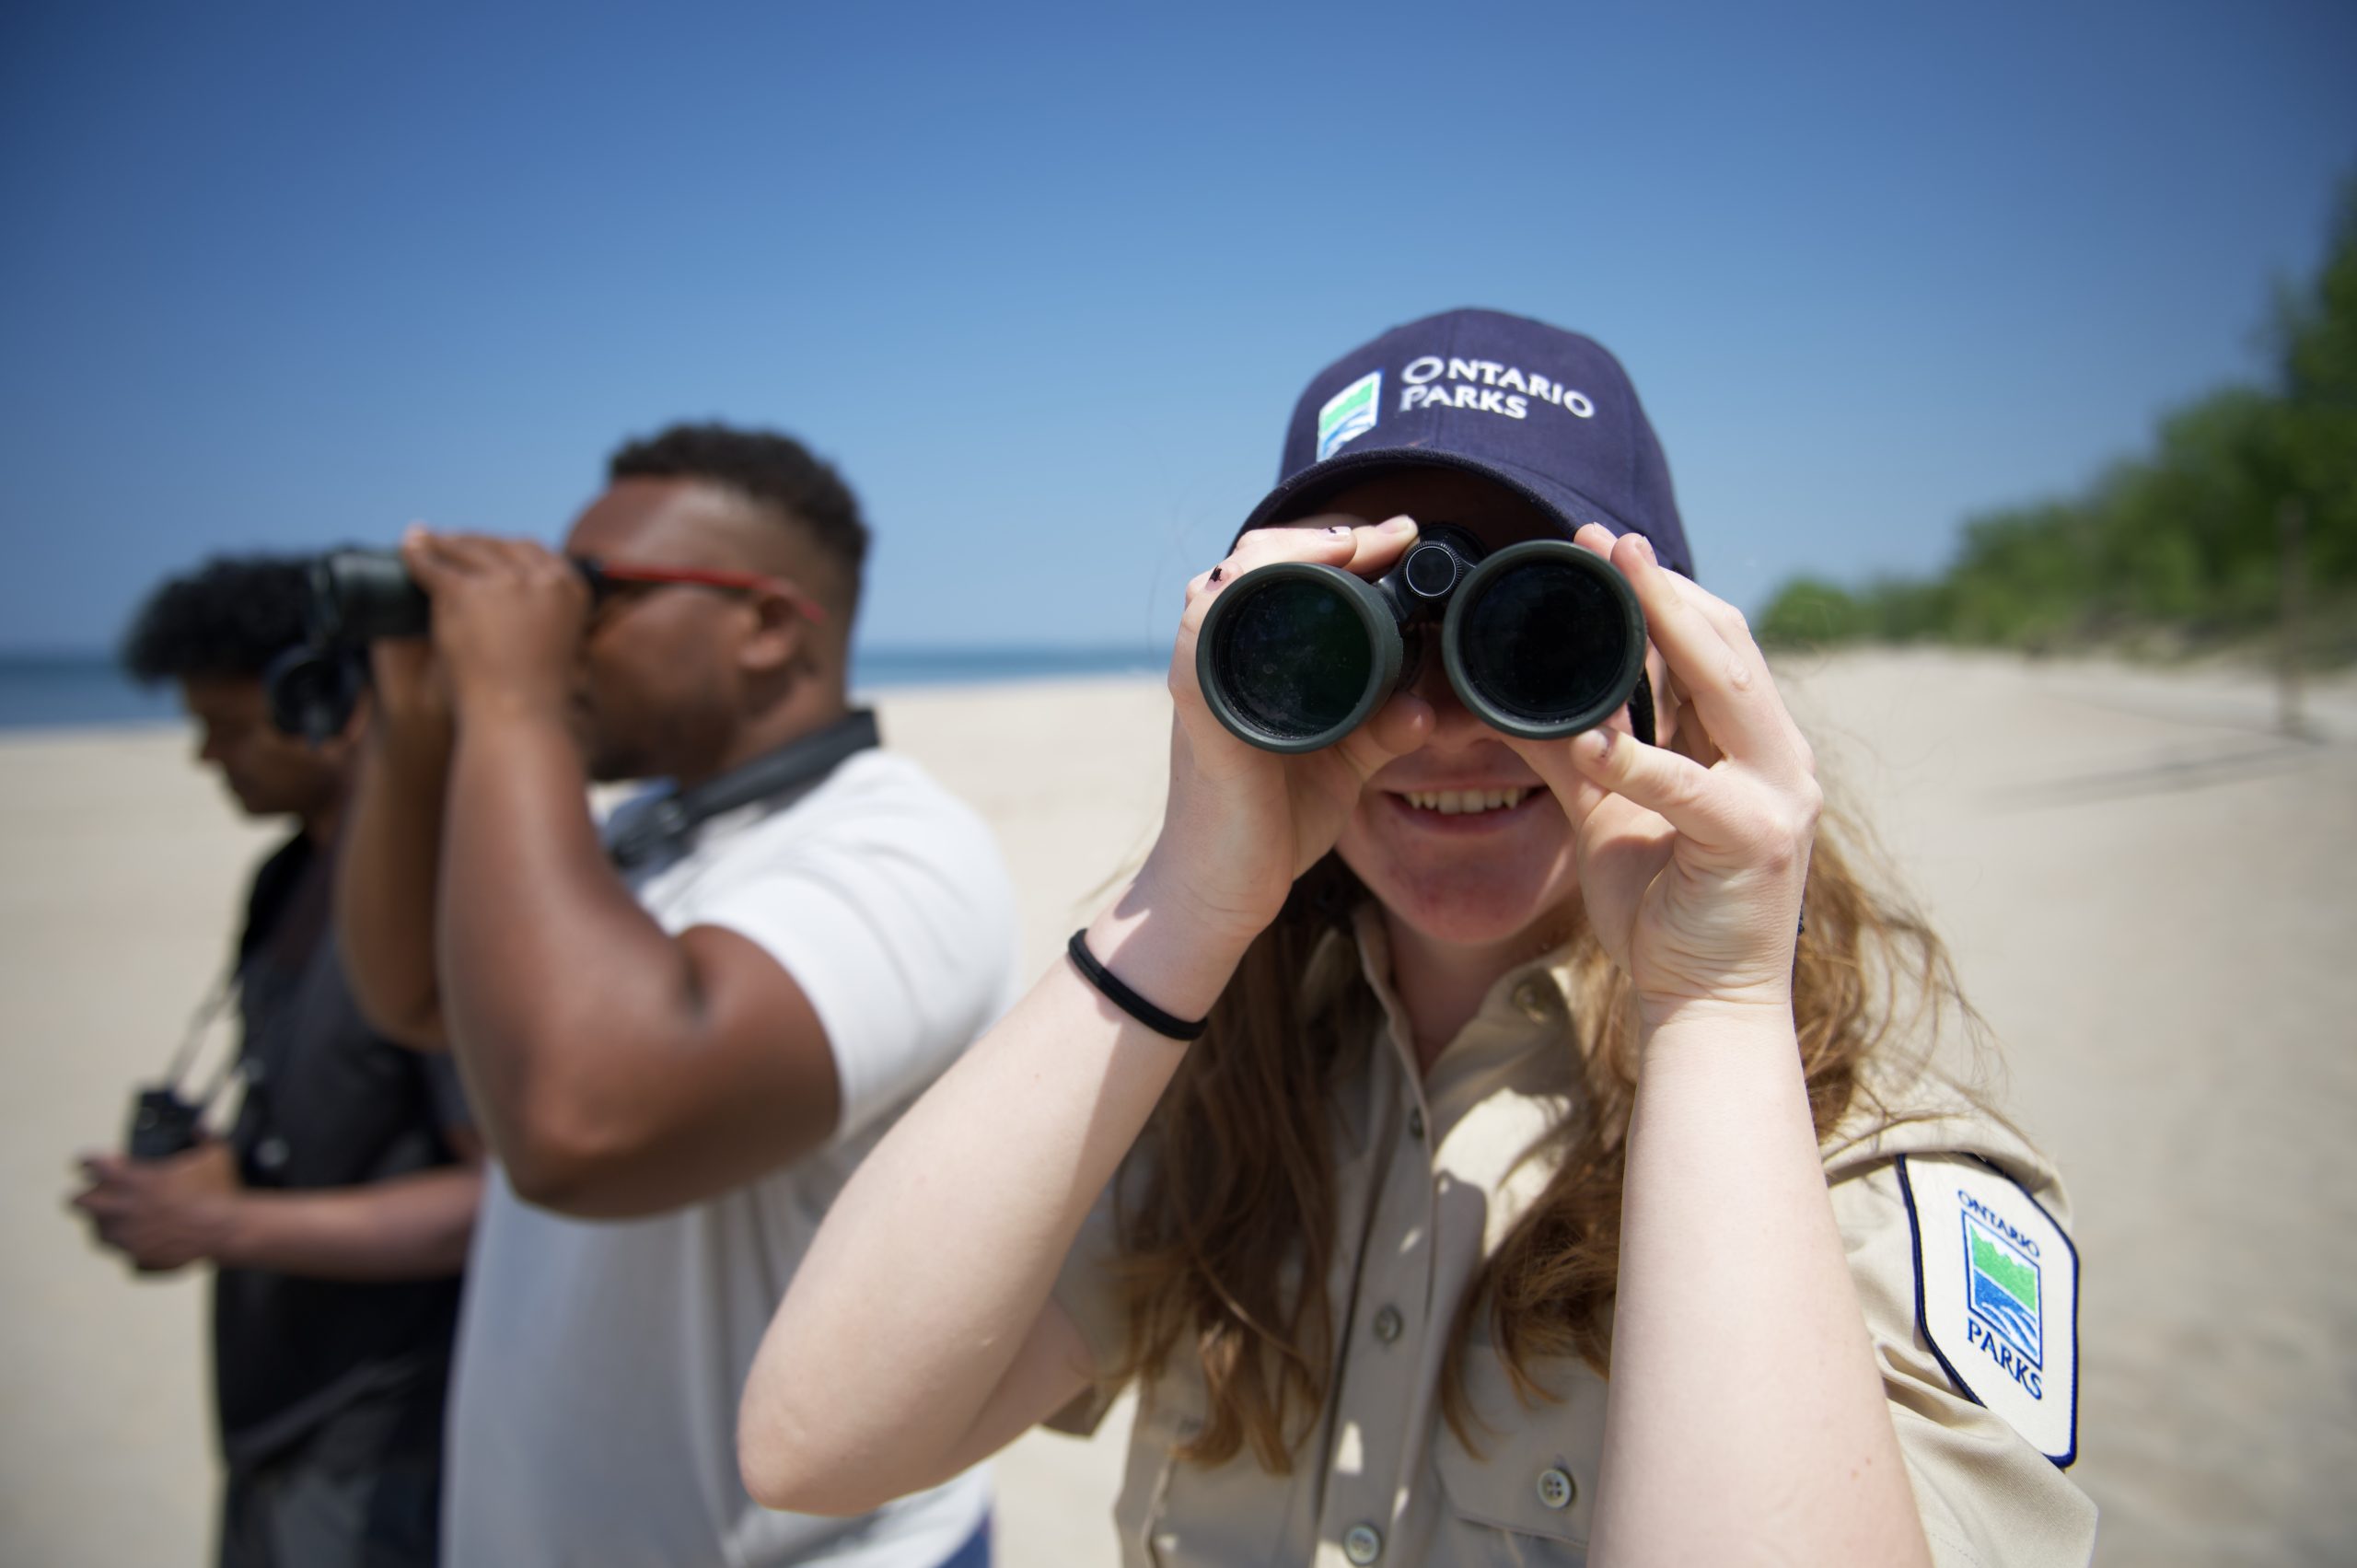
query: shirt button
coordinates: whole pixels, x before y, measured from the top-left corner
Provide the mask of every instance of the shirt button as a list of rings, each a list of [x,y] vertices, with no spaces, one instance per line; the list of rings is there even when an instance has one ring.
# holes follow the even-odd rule
[[[1363,1568],[1375,1562],[1381,1554],[1383,1543],[1380,1532],[1371,1526],[1364,1524],[1352,1527],[1343,1538],[1344,1553],[1350,1562]]]
[[[1423,1138],[1425,1131],[1425,1122],[1421,1109],[1411,1109],[1408,1120],[1408,1128],[1411,1137],[1420,1140]]]
[[[260,1167],[267,1170],[275,1170],[283,1167],[289,1157],[290,1150],[284,1139],[273,1134],[263,1139],[256,1148],[255,1158]]]
[[[1561,1468],[1550,1468],[1541,1472],[1537,1482],[1538,1498],[1546,1508],[1559,1511],[1568,1506],[1576,1495],[1576,1486],[1568,1473]]]
[[[1554,987],[1536,976],[1523,980],[1515,988],[1513,996],[1515,1005],[1533,1022],[1545,1022],[1554,1016],[1558,1000]]]
[[[1396,1307],[1385,1305],[1376,1314],[1373,1321],[1373,1330],[1379,1342],[1388,1345],[1398,1340],[1403,1329],[1403,1318]]]

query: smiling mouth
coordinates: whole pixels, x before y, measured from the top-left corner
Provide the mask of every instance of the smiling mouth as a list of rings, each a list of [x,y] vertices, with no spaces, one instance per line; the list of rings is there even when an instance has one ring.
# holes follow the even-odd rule
[[[1529,786],[1502,789],[1387,792],[1414,810],[1444,816],[1466,816],[1511,810],[1537,790]]]

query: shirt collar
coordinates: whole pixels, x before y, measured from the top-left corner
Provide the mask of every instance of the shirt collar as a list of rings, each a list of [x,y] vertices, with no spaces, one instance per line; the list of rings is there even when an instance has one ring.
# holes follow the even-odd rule
[[[1544,1048],[1562,1048],[1571,1016],[1572,981],[1571,945],[1568,941],[1503,972],[1489,987],[1478,1010],[1434,1060],[1434,1078],[1453,1074],[1461,1067],[1474,1071],[1502,1065]],[[1391,957],[1381,909],[1370,899],[1354,910],[1353,930],[1362,975],[1382,1009],[1388,1033],[1403,1064],[1414,1076],[1413,1032],[1391,979]]]

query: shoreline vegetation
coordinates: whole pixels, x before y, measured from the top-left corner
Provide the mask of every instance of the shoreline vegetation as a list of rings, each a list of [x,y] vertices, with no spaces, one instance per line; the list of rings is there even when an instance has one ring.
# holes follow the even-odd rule
[[[2033,655],[2101,652],[2166,662],[2212,656],[2322,669],[2357,663],[2357,175],[2343,182],[2322,267],[2305,285],[2279,287],[2266,324],[2271,366],[2263,384],[2223,386],[2165,416],[2146,452],[2118,462],[2081,494],[2001,509],[1968,520],[1952,563],[1930,577],[1889,576],[1853,586],[1805,575],[1782,586],[1758,620],[1762,643],[1786,646],[1930,643],[2008,648]]]

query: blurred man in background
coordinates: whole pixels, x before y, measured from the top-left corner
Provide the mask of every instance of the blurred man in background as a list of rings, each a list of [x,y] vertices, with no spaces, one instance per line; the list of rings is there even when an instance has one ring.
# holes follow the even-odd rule
[[[703,424],[623,447],[559,556],[529,541],[412,533],[402,554],[432,602],[432,642],[380,642],[374,656],[380,723],[371,734],[339,897],[363,1006],[398,1039],[455,1051],[494,1156],[462,1327],[446,1544],[459,1568],[550,1568],[580,1563],[938,1568],[987,1562],[987,1479],[976,1471],[857,1519],[767,1513],[743,1492],[734,1450],[737,1400],[762,1330],[833,1196],[903,1106],[1003,1010],[1013,990],[1013,891],[986,825],[910,761],[877,749],[873,716],[848,707],[846,668],[868,536],[853,497],[831,469],[786,436]],[[598,823],[587,785],[624,778],[665,780]]]
[[[264,690],[264,668],[301,638],[305,570],[295,561],[219,560],[156,591],[123,645],[128,669],[144,682],[173,681],[202,736],[200,761],[217,771],[246,814],[286,819],[296,830],[257,871],[233,969],[242,1021],[241,1101],[230,1132],[162,1159],[86,1156],[87,1188],[74,1198],[100,1241],[150,1273],[213,1263],[215,1402],[227,1475],[219,1556],[224,1568],[429,1564],[435,1562],[442,1424],[461,1271],[481,1190],[480,1154],[452,1072],[381,1037],[363,1020],[346,986],[331,918],[333,867],[366,711],[316,749],[273,727]]]

